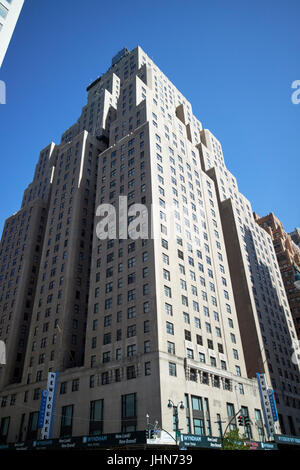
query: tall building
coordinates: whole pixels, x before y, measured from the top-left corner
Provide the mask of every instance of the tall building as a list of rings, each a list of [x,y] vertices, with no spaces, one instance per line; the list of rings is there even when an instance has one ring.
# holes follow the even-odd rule
[[[0,5],[0,68],[2,64],[8,47],[15,28],[17,22],[22,8],[25,0],[1,0]]]
[[[294,231],[289,233],[290,236],[295,244],[300,248],[300,230],[299,228],[295,228]]]
[[[248,437],[260,440],[267,438],[256,377],[256,373],[265,373],[269,387],[274,386],[280,420],[271,432],[299,434],[299,365],[292,362],[292,340],[296,335],[270,236],[255,223],[249,201],[238,191],[235,179],[226,168],[220,144],[193,114],[191,105],[141,48],[124,49],[114,57],[109,70],[87,87],[88,97],[78,121],[63,133],[60,144],[51,143],[40,154],[33,181],[25,191],[21,209],[6,222],[0,248],[0,337],[7,344],[7,363],[0,371],[0,438],[8,442],[39,438],[38,421],[41,391],[46,388],[48,372],[59,371],[52,437],[83,436],[145,429],[148,415],[151,422],[170,432],[176,429],[176,411],[169,403],[185,405],[178,408],[179,426],[185,433],[218,436],[220,419],[230,427],[236,426],[235,414],[240,412],[251,419],[245,430]]]
[[[257,214],[254,214],[256,222],[268,232],[272,238],[275,251],[288,299],[298,338],[300,340],[300,290],[294,286],[295,276],[295,266],[300,267],[300,250],[290,235],[285,232],[282,224],[276,216],[272,213],[260,218]]]

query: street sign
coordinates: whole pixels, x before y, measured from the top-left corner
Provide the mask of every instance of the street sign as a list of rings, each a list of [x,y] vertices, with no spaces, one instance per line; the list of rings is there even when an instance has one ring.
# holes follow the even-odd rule
[[[261,402],[266,428],[268,438],[274,435],[275,432],[274,419],[276,407],[274,396],[272,396],[273,401],[271,406],[269,395],[270,396],[269,390],[272,391],[268,387],[266,378],[265,374],[261,374],[257,373],[257,379],[259,390]],[[277,411],[276,414],[277,416]]]
[[[275,422],[278,421],[278,417],[277,410],[276,406],[274,393],[273,389],[268,389],[268,396],[274,423]]]
[[[46,390],[42,390],[41,395],[41,399],[39,416],[38,427],[41,428],[43,427],[45,418],[45,414],[46,408],[48,391]]]
[[[53,417],[55,401],[56,390],[57,378],[58,372],[49,372],[48,374],[47,391],[47,395],[45,407],[44,418],[41,435],[42,439],[47,439],[51,438]],[[42,402],[41,405],[42,408]],[[43,401],[43,396],[42,399]]]
[[[210,448],[221,449],[222,447],[221,439],[217,437],[202,436],[189,434],[182,434],[181,437],[181,444],[182,444],[186,447],[201,447]]]

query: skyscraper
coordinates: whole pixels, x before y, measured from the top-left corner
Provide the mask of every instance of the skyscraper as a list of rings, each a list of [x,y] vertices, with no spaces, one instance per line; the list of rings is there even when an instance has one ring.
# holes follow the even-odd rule
[[[13,33],[20,14],[22,8],[25,0],[1,0],[0,5],[0,68],[3,61],[8,47]]]
[[[259,225],[263,227],[270,235],[272,237],[273,243],[281,273],[288,299],[298,338],[300,340],[300,290],[296,288],[294,284],[295,278],[295,267],[300,270],[300,249],[292,239],[290,235],[285,232],[282,224],[276,216],[272,212],[264,217],[260,217],[256,214],[254,214],[255,219]]]
[[[37,438],[41,391],[46,385],[48,371],[58,371],[59,375],[53,430],[53,437],[145,430],[147,413],[150,420],[169,432],[176,429],[176,411],[169,403],[183,403],[184,409],[178,408],[180,427],[186,433],[219,436],[219,419],[231,426],[236,426],[235,414],[239,411],[252,420],[245,430],[248,437],[261,440],[266,436],[255,373],[265,373],[270,387],[275,389],[280,421],[272,432],[299,433],[299,366],[292,362],[292,340],[295,334],[270,236],[254,222],[249,201],[238,191],[236,181],[226,168],[220,143],[193,115],[191,105],[159,69],[141,48],[130,51],[124,49],[115,56],[108,71],[88,86],[88,99],[77,122],[63,133],[60,145],[51,143],[40,154],[33,181],[25,191],[21,210],[5,222],[0,251],[0,338],[7,344],[7,364],[0,369],[1,403],[0,437],[4,441]],[[285,392],[281,391],[281,378],[287,385]],[[105,239],[104,226],[111,234]]]

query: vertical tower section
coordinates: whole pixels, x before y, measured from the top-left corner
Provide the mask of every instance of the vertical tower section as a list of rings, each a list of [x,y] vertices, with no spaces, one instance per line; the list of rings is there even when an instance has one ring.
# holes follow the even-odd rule
[[[89,135],[87,131],[83,131],[71,141],[56,147],[56,164],[53,171],[52,180],[53,187],[49,204],[48,216],[37,287],[23,377],[25,383],[38,382],[46,378],[48,370],[60,371],[70,367],[83,365],[86,315],[89,290],[89,278],[91,255],[91,241],[93,229],[93,222],[98,155],[101,150],[101,145],[94,136]]]
[[[47,214],[47,206],[42,200],[36,200],[6,220],[1,241],[0,258],[1,273],[0,278],[0,339],[6,343],[6,365],[0,366],[0,388],[13,383],[17,383],[21,381],[25,353],[31,321],[37,282]]]
[[[263,228],[259,227],[254,218],[250,202],[238,189],[236,179],[225,166],[221,146],[219,142],[211,132],[205,129],[201,133],[201,142],[199,149],[202,166],[209,176],[214,180],[218,195],[219,206],[229,263],[232,282],[248,375],[252,377],[255,371],[266,374],[269,386],[274,388],[279,415],[280,426],[283,433],[295,434],[299,417],[299,362],[292,361],[293,353],[293,342],[297,337],[276,255],[270,235]]]

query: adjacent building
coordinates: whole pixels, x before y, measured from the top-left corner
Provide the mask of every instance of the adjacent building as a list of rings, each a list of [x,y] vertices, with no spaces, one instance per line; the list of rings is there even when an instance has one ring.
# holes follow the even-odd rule
[[[88,97],[78,121],[63,133],[60,145],[52,143],[41,151],[33,181],[24,193],[21,210],[6,222],[0,246],[0,337],[7,345],[7,364],[0,369],[0,435],[3,443],[39,438],[38,421],[41,393],[46,386],[48,371],[59,373],[52,437],[64,437],[144,430],[148,419],[169,432],[176,429],[176,412],[168,403],[184,404],[184,409],[178,407],[179,425],[184,433],[220,436],[219,420],[234,428],[237,424],[235,416],[239,411],[252,420],[245,430],[247,437],[262,440],[267,438],[256,378],[256,373],[265,373],[269,386],[274,388],[280,420],[272,432],[299,435],[300,420],[299,365],[292,362],[292,342],[296,334],[270,235],[256,224],[249,201],[238,190],[236,180],[226,168],[220,143],[193,114],[192,106],[141,48],[124,49],[114,57],[109,70],[87,87]],[[111,234],[106,239],[103,233],[103,227]]]
[[[293,241],[298,247],[299,249],[300,247],[300,230],[299,228],[295,228],[294,231],[289,233],[289,234]]]
[[[256,222],[268,232],[272,238],[283,281],[287,295],[298,338],[300,340],[300,290],[294,286],[295,274],[295,267],[300,268],[300,249],[291,236],[285,232],[282,224],[276,216],[272,213],[260,218],[257,214],[254,214]],[[296,241],[297,229],[292,234]]]
[[[22,8],[25,0],[1,0],[0,5],[0,68],[3,61],[8,47],[15,28],[17,22]]]

